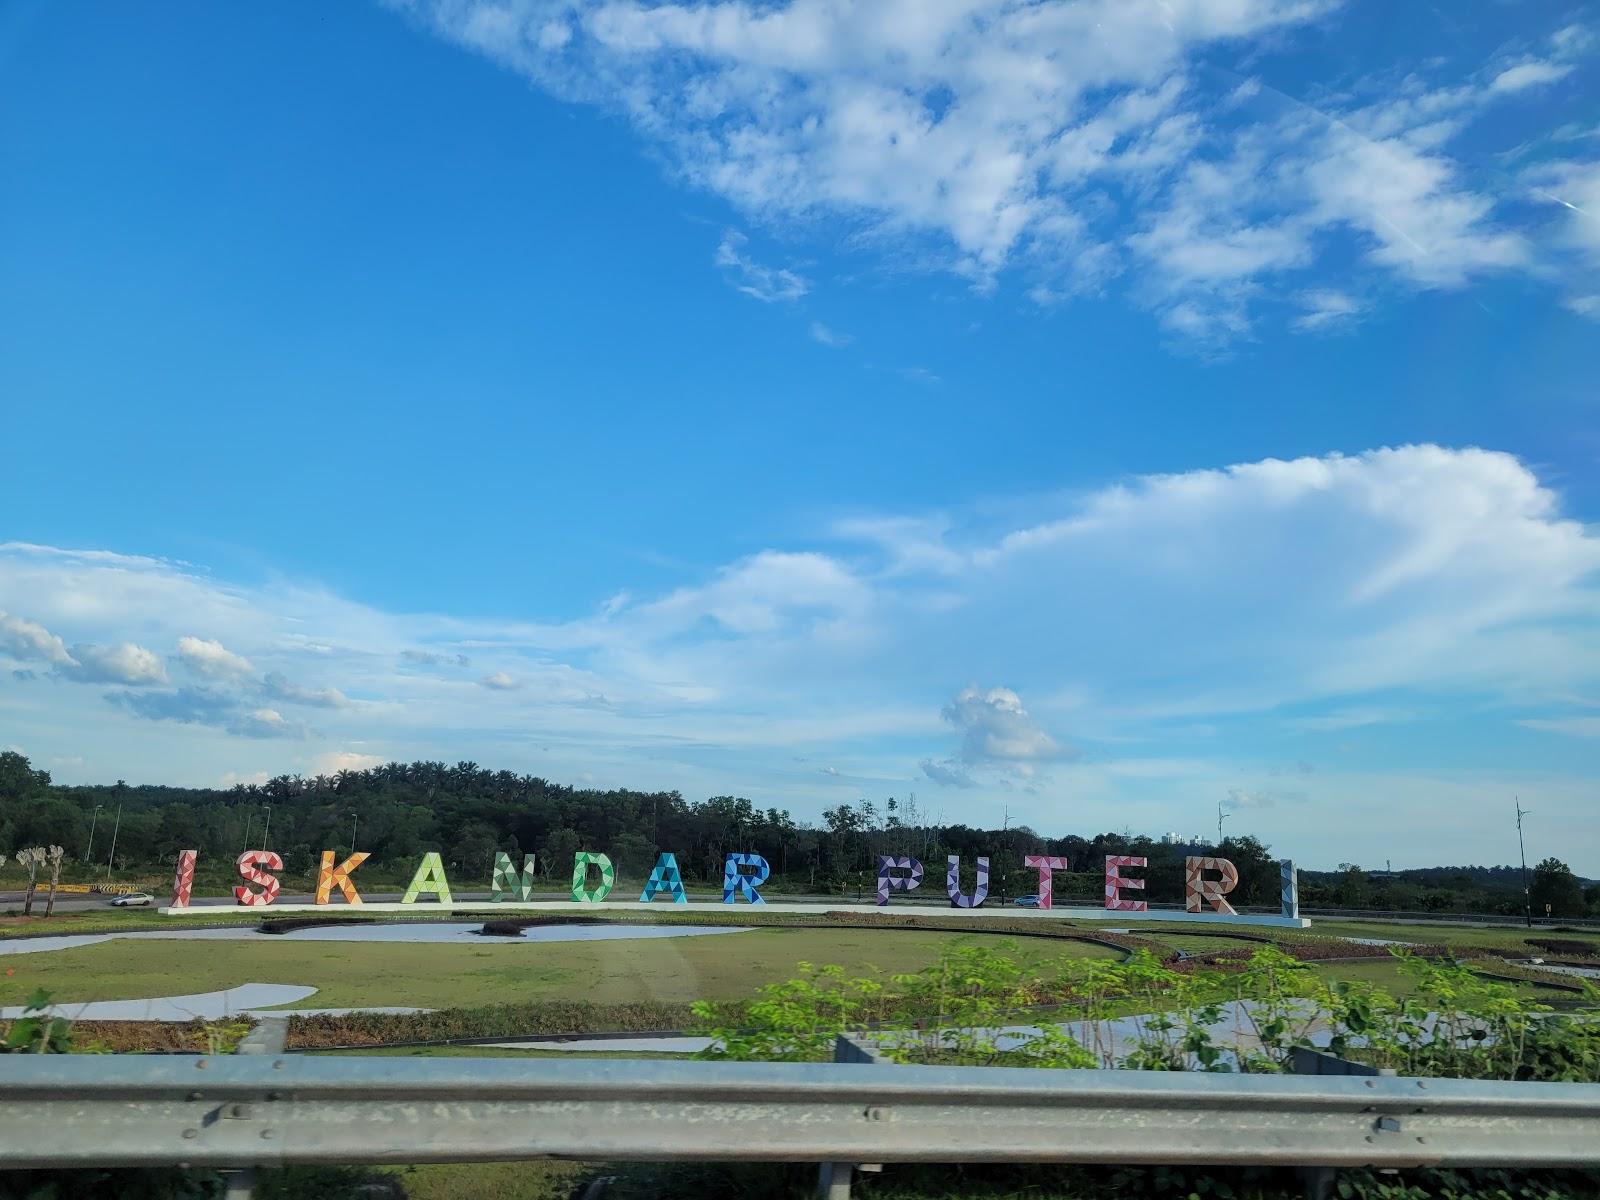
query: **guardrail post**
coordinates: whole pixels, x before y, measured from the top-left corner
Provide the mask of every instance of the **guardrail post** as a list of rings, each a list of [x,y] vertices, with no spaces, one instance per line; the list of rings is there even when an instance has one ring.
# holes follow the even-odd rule
[[[288,1017],[264,1017],[240,1042],[236,1052],[241,1055],[274,1055],[283,1053],[286,1043]],[[252,1200],[257,1173],[254,1167],[222,1171],[225,1184],[224,1200]]]
[[[881,1171],[881,1164],[852,1164],[844,1162],[824,1162],[819,1165],[817,1200],[850,1200],[853,1171],[858,1168],[865,1171]],[[870,1045],[848,1034],[841,1034],[836,1037],[833,1062],[882,1065],[888,1061]]]

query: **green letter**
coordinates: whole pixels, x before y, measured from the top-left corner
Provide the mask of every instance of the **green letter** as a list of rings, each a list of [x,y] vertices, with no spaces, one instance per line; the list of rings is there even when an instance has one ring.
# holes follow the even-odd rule
[[[448,905],[453,902],[439,852],[428,852],[424,856],[402,899],[402,904],[413,904],[421,892],[435,893],[441,904]]]
[[[613,888],[615,880],[615,871],[609,858],[602,853],[580,851],[575,854],[571,893],[571,900],[580,903],[597,903],[604,900]],[[600,869],[601,883],[593,890],[587,888],[587,868],[592,863]]]
[[[526,902],[531,899],[536,855],[526,854],[520,875],[513,869],[510,856],[502,851],[496,855],[491,882],[491,902],[501,902],[508,891],[515,891],[519,901]]]

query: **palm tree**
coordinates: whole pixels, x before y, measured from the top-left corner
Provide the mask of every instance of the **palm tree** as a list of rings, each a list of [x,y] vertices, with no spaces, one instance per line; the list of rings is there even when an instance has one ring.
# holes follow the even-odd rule
[[[38,868],[45,860],[46,852],[41,846],[17,851],[15,857],[17,862],[28,869],[28,882],[23,913],[24,917],[31,916],[36,887],[36,879]]]
[[[58,845],[49,847],[47,858],[51,866],[50,890],[48,894],[45,915],[46,919],[52,916],[54,903],[60,875],[64,853],[64,848]]]

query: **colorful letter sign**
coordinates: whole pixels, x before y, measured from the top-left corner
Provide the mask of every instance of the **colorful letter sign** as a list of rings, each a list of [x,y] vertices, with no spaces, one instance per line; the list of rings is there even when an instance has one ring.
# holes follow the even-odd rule
[[[197,850],[181,850],[177,856],[172,898],[170,907],[177,908],[188,907],[190,898],[197,854]]]
[[[615,882],[615,870],[609,857],[602,853],[580,851],[575,854],[571,888],[571,900],[578,903],[600,903],[611,891]],[[588,867],[592,864],[599,868],[600,882],[593,890],[587,886]]]
[[[758,890],[760,884],[766,880],[770,873],[770,866],[763,856],[750,853],[729,853],[725,859],[724,892],[723,903],[730,904],[736,903],[736,896],[742,895],[752,904],[765,904]],[[742,873],[740,867],[751,868],[751,874]]]
[[[1238,883],[1237,867],[1226,859],[1211,857],[1187,857],[1185,861],[1185,909],[1190,912],[1200,912],[1206,904],[1220,914],[1236,915],[1236,911],[1224,898]],[[1215,879],[1205,878],[1206,871],[1216,871],[1221,878]]]
[[[924,876],[924,867],[920,861],[914,858],[879,855],[878,860],[877,905],[888,905],[890,890],[909,891],[919,888]],[[906,871],[908,875],[893,875],[893,871]]]
[[[640,902],[649,903],[658,892],[666,892],[674,904],[686,904],[687,900],[680,872],[674,854],[663,852],[659,857],[648,878],[640,897]]]
[[[510,856],[504,852],[497,852],[491,876],[491,902],[502,902],[507,892],[514,891],[518,901],[528,902],[532,895],[535,864],[535,854],[526,854],[520,874],[514,870]]]
[[[237,903],[244,906],[264,906],[272,904],[279,894],[280,886],[278,878],[267,872],[284,869],[282,859],[276,852],[265,850],[247,850],[238,857],[236,864],[238,874],[245,884],[255,884],[263,889],[259,892],[253,891],[247,886],[234,886],[233,893]]]
[[[1124,867],[1144,868],[1148,861],[1143,857],[1108,855],[1105,859],[1105,898],[1104,907],[1109,910],[1142,912],[1148,910],[1148,903],[1142,900],[1123,899],[1120,894],[1121,890],[1142,890],[1146,886],[1143,879],[1129,879],[1121,876],[1120,869]]]
[[[355,852],[335,867],[336,851],[327,850],[322,853],[314,903],[325,906],[330,903],[331,890],[334,886],[338,887],[347,903],[357,905],[363,903],[360,896],[349,877],[369,856],[368,852]]]
[[[1185,911],[1215,919],[1240,919],[1226,897],[1240,886],[1237,866],[1223,857],[1186,857],[1184,871]],[[237,904],[263,908],[279,901],[283,856],[264,847],[239,854],[234,865],[243,884],[231,888]],[[1147,901],[1127,894],[1145,891],[1148,860],[1140,855],[1105,855],[1103,909],[1154,917]],[[772,873],[767,859],[754,852],[732,852],[725,855],[723,904],[766,904],[760,889]],[[614,889],[617,873],[607,854],[582,850],[574,855],[570,900],[591,905],[605,901]],[[538,907],[534,900],[535,855],[525,854],[519,871],[507,852],[496,852],[491,873],[491,901]],[[336,864],[337,851],[322,851],[315,889],[315,905],[327,906],[336,887],[348,905],[364,903],[350,877],[370,856],[357,851]],[[917,891],[924,879],[924,864],[916,857],[879,854],[875,903],[887,906],[894,892]],[[425,852],[400,902],[408,906],[428,897],[447,908],[455,904],[439,851]],[[946,894],[952,908],[974,909],[983,906],[989,896],[991,859],[977,857],[975,885],[970,895],[962,890],[960,855],[947,856]],[[674,905],[689,904],[683,877],[674,853],[659,853],[637,902],[648,904],[664,892]],[[1260,924],[1304,923],[1299,916],[1298,877],[1293,860],[1279,860],[1281,915],[1252,918]],[[1030,854],[1022,862],[1038,873],[1037,908],[1053,909],[1053,873],[1070,869],[1067,857]],[[189,908],[198,852],[186,849],[178,853],[169,911]],[[594,868],[599,882],[590,887],[590,867]]]
[[[975,889],[970,897],[961,892],[959,876],[960,857],[952,854],[948,859],[947,882],[947,894],[952,907],[965,908],[980,907],[986,899],[989,888],[989,860],[986,856],[977,858],[977,869]]]
[[[1038,869],[1039,878],[1038,899],[1038,908],[1049,909],[1053,907],[1053,872],[1057,870],[1066,870],[1069,866],[1068,860],[1062,857],[1033,855],[1029,855],[1024,857],[1024,864]]]
[[[401,904],[414,904],[422,893],[434,894],[442,905],[450,905],[453,901],[439,852],[426,852],[401,900]]]

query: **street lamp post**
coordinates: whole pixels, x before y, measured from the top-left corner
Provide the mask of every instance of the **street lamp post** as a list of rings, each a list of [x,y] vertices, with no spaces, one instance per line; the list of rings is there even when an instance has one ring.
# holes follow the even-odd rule
[[[118,833],[120,829],[120,813],[121,805],[119,804],[117,809],[110,854],[108,855],[107,876],[108,881],[110,880],[113,868],[115,849]]]
[[[85,858],[86,863],[92,861],[92,854],[93,840],[98,813],[104,806],[97,803],[93,809],[91,820],[91,828]]]
[[[357,811],[352,811],[352,831],[351,854],[353,855],[356,851],[356,844],[359,815]]]
[[[1516,821],[1519,839],[1519,852],[1521,860],[1521,871],[1524,895],[1525,922],[1528,927],[1532,927],[1531,914],[1531,899],[1528,881],[1525,850],[1523,834],[1523,817],[1529,814],[1529,810],[1521,810],[1520,801],[1517,797],[1514,801],[1516,808]]]
[[[269,804],[265,806],[265,818],[262,842],[262,850],[265,851],[268,847],[268,841],[270,830],[270,815],[271,809]]]

